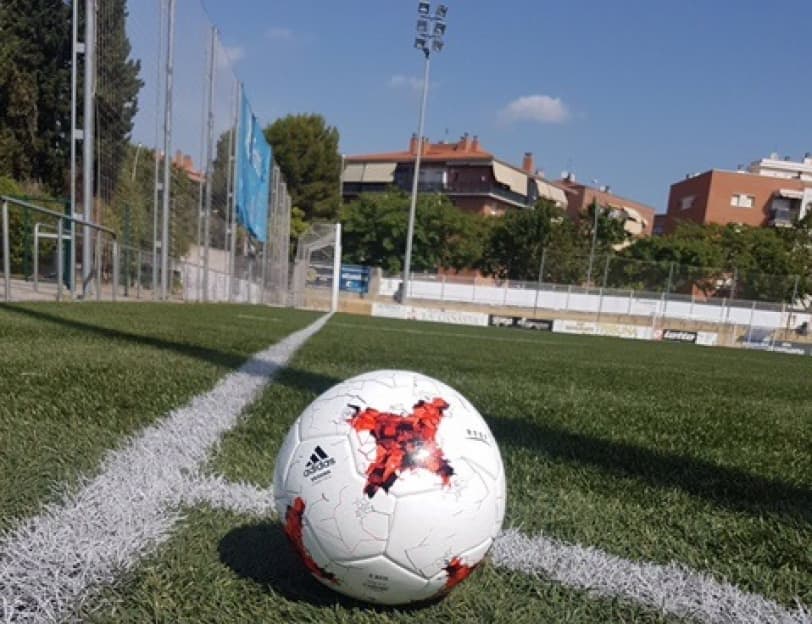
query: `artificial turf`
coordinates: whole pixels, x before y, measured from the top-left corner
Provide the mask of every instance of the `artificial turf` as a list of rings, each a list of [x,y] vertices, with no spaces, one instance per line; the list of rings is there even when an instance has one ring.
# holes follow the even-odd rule
[[[266,488],[271,484],[276,451],[287,429],[310,400],[336,382],[361,372],[381,368],[411,369],[437,377],[463,392],[483,413],[501,447],[506,467],[509,500],[505,525],[601,549],[629,559],[682,564],[791,607],[812,604],[812,410],[809,393],[812,359],[778,354],[496,329],[465,328],[337,316],[295,356],[294,360],[225,440],[207,470]],[[286,551],[277,526],[269,522],[197,508],[176,536],[99,600],[88,603],[83,616],[99,621],[419,621],[603,622],[608,621],[662,621],[663,615],[614,600],[600,599],[543,580],[487,567],[442,602],[418,611],[377,610],[350,603],[320,588]]]
[[[79,474],[92,474],[104,452],[134,432],[213,385],[224,373],[241,365],[248,356],[312,321],[317,314],[237,305],[106,304],[49,304],[0,305],[0,531],[7,529],[70,486]]]

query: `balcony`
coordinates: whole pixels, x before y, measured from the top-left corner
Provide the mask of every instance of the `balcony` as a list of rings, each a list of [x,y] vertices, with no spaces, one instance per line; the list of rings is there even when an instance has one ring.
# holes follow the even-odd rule
[[[770,217],[767,224],[771,227],[793,227],[798,218],[799,214],[798,208],[773,207],[770,211]]]

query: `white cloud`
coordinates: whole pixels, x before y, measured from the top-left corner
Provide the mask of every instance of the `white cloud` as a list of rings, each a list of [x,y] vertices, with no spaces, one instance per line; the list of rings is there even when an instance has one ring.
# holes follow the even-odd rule
[[[542,123],[562,123],[568,120],[571,115],[563,101],[559,98],[546,95],[530,95],[517,98],[508,104],[500,113],[500,117],[504,122],[525,121],[530,121]]]
[[[270,27],[266,32],[266,37],[271,40],[282,41],[289,41],[294,39],[294,34],[292,30],[288,28],[280,27]]]

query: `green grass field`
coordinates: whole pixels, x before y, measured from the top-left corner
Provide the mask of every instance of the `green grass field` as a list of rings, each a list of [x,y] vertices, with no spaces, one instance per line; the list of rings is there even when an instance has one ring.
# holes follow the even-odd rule
[[[79,473],[92,473],[104,451],[213,384],[224,373],[238,366],[252,353],[316,319],[314,314],[245,306],[168,305],[147,303],[70,305],[49,304],[0,305],[0,530],[7,528],[14,519],[31,515],[43,501],[53,500],[55,493],[72,484]]]
[[[778,354],[489,328],[465,328],[338,315],[307,343],[225,440],[206,470],[265,488],[271,484],[276,451],[289,426],[312,399],[339,380],[376,368],[407,368],[437,377],[462,391],[484,415],[500,445],[505,463],[509,498],[505,526],[601,549],[627,559],[663,563],[678,562],[790,607],[812,603],[812,407],[809,393],[812,359]],[[94,468],[103,450],[203,389],[250,353],[314,319],[314,315],[236,306],[119,306],[20,306],[0,308],[0,396],[0,527],[33,512],[54,487]],[[186,509],[186,519],[172,539],[80,612],[82,619],[99,622],[404,622],[408,621],[573,622],[656,622],[673,620],[641,606],[593,596],[535,577],[486,566],[442,602],[419,610],[374,609],[340,598],[311,579],[290,552],[275,521],[245,517],[205,508]]]

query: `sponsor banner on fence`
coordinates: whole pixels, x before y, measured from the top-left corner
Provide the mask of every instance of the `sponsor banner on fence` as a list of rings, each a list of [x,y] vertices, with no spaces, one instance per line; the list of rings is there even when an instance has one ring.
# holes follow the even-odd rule
[[[757,341],[752,341],[743,340],[742,345],[746,348],[797,355],[805,355],[812,356],[812,344],[792,342],[788,341],[777,341],[772,343]]]
[[[697,334],[696,344],[704,346],[716,346],[718,343],[718,333],[714,332],[710,332],[699,331]]]
[[[413,320],[434,322],[463,325],[482,326],[488,326],[488,315],[484,313],[469,312],[454,310],[446,310],[430,308],[424,308],[405,305],[375,303],[372,307],[372,316],[408,320]]]
[[[367,293],[369,288],[370,272],[369,267],[357,265],[342,264],[340,276],[340,290],[349,292],[353,292],[363,294]]]
[[[548,319],[543,319],[515,316],[493,315],[489,315],[489,325],[496,326],[512,327],[545,331],[552,331],[553,327],[553,321]]]
[[[581,334],[605,336],[645,340],[653,338],[653,332],[651,327],[647,326],[628,324],[601,323],[586,321],[562,320],[556,319],[553,324],[553,331],[558,333]]]
[[[661,336],[661,340],[670,341],[692,343],[697,343],[698,333],[694,331],[690,331],[675,329],[671,329],[667,328],[662,330]]]

